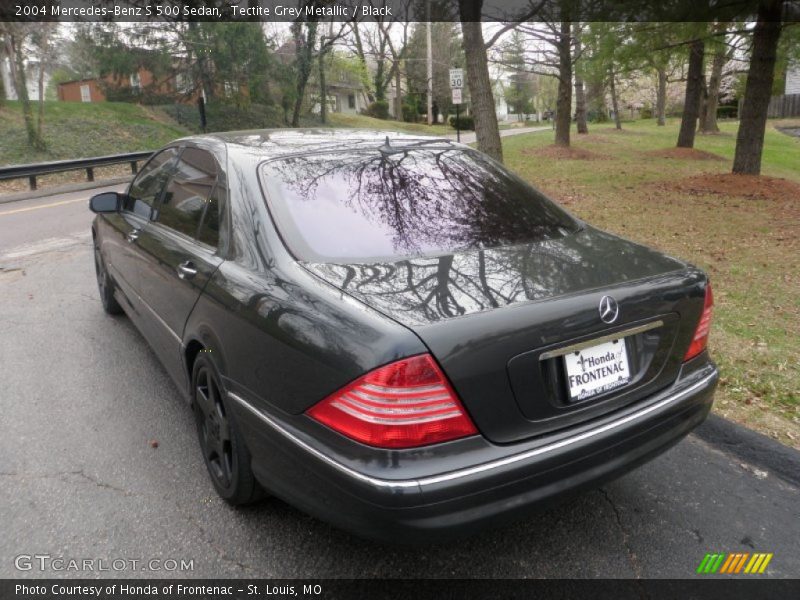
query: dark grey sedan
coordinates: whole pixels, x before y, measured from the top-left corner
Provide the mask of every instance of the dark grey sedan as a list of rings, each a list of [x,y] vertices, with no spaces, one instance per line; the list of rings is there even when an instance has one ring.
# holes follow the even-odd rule
[[[391,540],[439,539],[516,518],[546,501],[617,476],[666,450],[702,421],[710,409],[718,374],[706,351],[713,297],[707,278],[698,268],[582,223],[484,154],[445,139],[349,130],[277,130],[205,135],[176,141],[152,156],[124,194],[101,194],[91,199],[96,269],[102,304],[108,313],[128,313],[195,411],[200,446],[215,489],[229,502],[242,505],[269,492],[328,522],[362,535]]]

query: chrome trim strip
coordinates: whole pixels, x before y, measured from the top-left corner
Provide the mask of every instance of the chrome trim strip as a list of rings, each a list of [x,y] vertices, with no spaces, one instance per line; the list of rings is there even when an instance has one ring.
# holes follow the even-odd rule
[[[665,324],[661,319],[656,321],[596,338],[545,352],[540,355],[539,360],[545,360],[565,355],[566,354],[584,349],[602,343],[615,340],[647,331],[663,326]]]
[[[559,449],[564,448],[621,427],[669,405],[677,402],[696,391],[708,385],[718,374],[716,370],[700,380],[673,394],[657,402],[617,420],[547,445],[497,460],[439,475],[427,477],[416,480],[389,480],[372,477],[359,472],[327,456],[300,439],[242,398],[233,392],[228,392],[228,396],[237,402],[279,433],[332,467],[354,478],[376,487],[394,489],[405,489],[418,487],[421,491],[424,487],[458,479],[513,464]]]

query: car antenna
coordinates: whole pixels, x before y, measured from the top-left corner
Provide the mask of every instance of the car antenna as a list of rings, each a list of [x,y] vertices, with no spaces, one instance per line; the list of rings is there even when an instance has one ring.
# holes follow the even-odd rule
[[[384,145],[379,148],[379,150],[383,153],[392,153],[394,150],[390,144],[390,140],[388,135],[386,135]]]

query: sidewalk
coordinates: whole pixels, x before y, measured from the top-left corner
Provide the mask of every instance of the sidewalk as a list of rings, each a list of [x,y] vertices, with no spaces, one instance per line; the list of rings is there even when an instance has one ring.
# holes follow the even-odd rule
[[[500,138],[523,134],[544,131],[552,131],[552,126],[550,125],[543,126],[516,128],[500,130]],[[468,144],[476,142],[476,134],[473,132],[463,132],[461,135],[461,143]],[[447,134],[448,139],[456,140],[456,134]]]

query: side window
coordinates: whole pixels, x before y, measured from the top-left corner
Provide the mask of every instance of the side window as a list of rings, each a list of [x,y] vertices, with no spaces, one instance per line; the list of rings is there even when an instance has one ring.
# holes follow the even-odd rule
[[[177,148],[168,148],[158,154],[149,161],[135,179],[132,184],[127,197],[124,202],[123,209],[149,220],[152,215],[152,210],[163,189],[177,154]]]
[[[205,214],[198,235],[198,240],[208,245],[216,248],[218,246],[221,217],[221,212],[224,206],[226,190],[220,178],[215,186],[209,199]]]
[[[185,149],[179,158],[175,172],[168,184],[162,201],[157,210],[156,221],[174,230],[194,238],[196,236],[206,203],[210,196],[217,177],[217,169],[216,162],[212,155],[206,151],[191,147]]]

